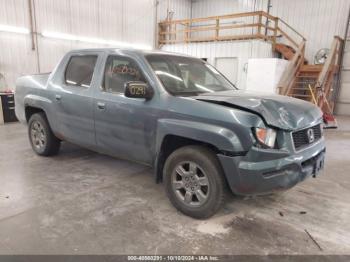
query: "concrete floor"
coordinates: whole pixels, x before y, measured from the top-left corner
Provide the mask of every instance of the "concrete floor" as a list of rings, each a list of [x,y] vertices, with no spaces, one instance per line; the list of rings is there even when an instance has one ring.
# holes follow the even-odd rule
[[[26,127],[17,123],[0,126],[0,254],[350,254],[350,118],[338,118],[340,129],[326,131],[327,143],[327,160],[324,174],[316,179],[310,179],[283,194],[246,199],[235,197],[231,197],[219,214],[205,221],[194,220],[181,214],[174,209],[166,198],[162,185],[155,184],[150,169],[137,164],[112,158],[64,143],[58,156],[50,158],[39,157],[32,152],[27,138]],[[321,246],[322,252],[306,233],[305,228]]]

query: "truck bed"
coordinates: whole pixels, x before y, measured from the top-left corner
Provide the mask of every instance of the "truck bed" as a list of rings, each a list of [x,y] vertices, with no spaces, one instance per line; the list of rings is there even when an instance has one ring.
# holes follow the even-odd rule
[[[46,73],[44,74],[39,74],[23,76],[17,79],[16,83],[15,96],[15,110],[17,118],[21,122],[26,122],[25,112],[24,107],[26,102],[25,101],[26,97],[30,96],[47,97],[47,92],[45,91],[47,86],[47,82],[51,73]]]

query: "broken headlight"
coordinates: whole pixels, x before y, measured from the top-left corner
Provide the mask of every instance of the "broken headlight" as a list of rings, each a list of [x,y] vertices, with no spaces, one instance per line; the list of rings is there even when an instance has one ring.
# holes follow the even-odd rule
[[[253,128],[253,132],[255,137],[260,144],[264,146],[269,148],[273,148],[275,147],[276,139],[276,134],[277,136],[276,130],[269,128]]]

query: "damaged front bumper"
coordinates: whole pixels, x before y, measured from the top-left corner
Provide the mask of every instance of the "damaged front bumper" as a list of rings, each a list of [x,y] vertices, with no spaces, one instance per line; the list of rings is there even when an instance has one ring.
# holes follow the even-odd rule
[[[286,150],[280,150],[262,149],[254,147],[244,156],[236,156],[232,157],[218,154],[222,166],[229,185],[233,193],[240,195],[254,195],[268,193],[274,191],[290,188],[310,176],[316,176],[323,168],[324,162],[325,148],[324,137],[304,150],[292,154]]]

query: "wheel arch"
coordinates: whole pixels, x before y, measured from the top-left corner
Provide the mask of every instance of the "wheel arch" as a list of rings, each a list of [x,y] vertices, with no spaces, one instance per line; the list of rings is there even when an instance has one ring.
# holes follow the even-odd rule
[[[40,95],[34,95],[30,94],[24,97],[24,120],[28,123],[29,120],[32,115],[36,113],[43,112],[48,122],[50,127],[56,136],[59,137],[59,136],[56,131],[57,129],[56,113],[53,110],[53,104],[51,100],[47,98]]]
[[[28,124],[29,120],[33,114],[40,113],[42,112],[43,113],[46,115],[46,113],[42,108],[28,105],[26,105],[25,108],[25,115],[26,121]]]
[[[156,182],[158,183],[162,181],[163,169],[167,157],[173,152],[179,148],[190,145],[200,145],[208,148],[216,154],[231,155],[235,155],[244,151],[241,143],[236,134],[232,131],[222,127],[204,123],[191,121],[187,121],[167,119],[159,120],[157,133],[156,152],[154,163],[154,173]]]

